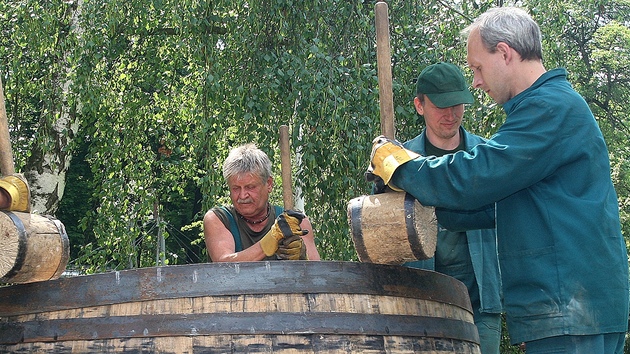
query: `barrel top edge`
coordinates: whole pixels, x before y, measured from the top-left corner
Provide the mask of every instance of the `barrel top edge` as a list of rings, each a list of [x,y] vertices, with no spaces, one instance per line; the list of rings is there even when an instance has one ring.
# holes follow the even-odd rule
[[[0,317],[73,308],[162,299],[223,295],[243,295],[297,293],[346,293],[388,295],[404,297],[433,299],[471,310],[465,286],[453,278],[436,272],[400,266],[354,262],[316,261],[264,261],[256,262],[211,263],[142,268],[79,276],[25,284],[18,284],[0,288]]]

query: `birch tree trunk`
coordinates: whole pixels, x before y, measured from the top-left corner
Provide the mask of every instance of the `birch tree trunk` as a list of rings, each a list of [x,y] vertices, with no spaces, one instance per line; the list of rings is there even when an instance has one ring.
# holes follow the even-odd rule
[[[72,82],[66,79],[70,70],[67,59],[71,54],[68,50],[60,56],[61,60],[60,66],[62,69],[51,84],[61,86],[59,90],[62,104],[57,105],[57,111],[51,111],[52,115],[59,118],[43,117],[40,121],[38,134],[46,134],[45,139],[49,142],[47,150],[38,144],[34,144],[30,156],[27,161],[23,172],[28,181],[31,192],[32,211],[36,213],[53,215],[57,212],[65,187],[65,179],[72,157],[72,151],[67,147],[78,131],[79,121],[74,113],[74,109],[70,107],[67,98],[69,94]],[[65,14],[70,17],[74,33],[70,32],[67,36],[78,35],[80,31],[79,26],[79,18],[82,0],[76,0],[75,6],[69,6]],[[51,126],[45,121],[55,121]]]

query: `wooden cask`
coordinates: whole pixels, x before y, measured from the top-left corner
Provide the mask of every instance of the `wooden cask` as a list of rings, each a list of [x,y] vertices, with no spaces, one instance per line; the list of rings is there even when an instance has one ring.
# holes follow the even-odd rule
[[[404,192],[388,192],[379,194],[363,196],[352,199],[348,205],[348,216],[352,237],[359,260],[363,262],[400,265],[408,261],[421,260],[432,258],[435,252],[437,239],[437,222],[433,207],[426,207],[422,205],[412,196]]]
[[[384,353],[479,353],[478,336],[465,286],[453,278],[434,272],[396,266],[351,262],[273,261],[269,262],[215,263],[137,269],[60,279],[0,288],[0,352],[58,353],[131,352],[164,353]]]
[[[66,268],[69,257],[69,243],[67,234],[62,223],[54,218],[30,213],[4,211],[0,213],[0,283],[22,283],[42,281],[58,278]]]

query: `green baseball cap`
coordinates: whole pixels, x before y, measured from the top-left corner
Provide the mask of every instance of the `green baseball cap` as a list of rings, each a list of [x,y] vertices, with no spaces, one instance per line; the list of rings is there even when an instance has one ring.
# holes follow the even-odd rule
[[[452,64],[443,62],[430,65],[422,71],[417,79],[416,88],[416,94],[425,94],[436,107],[444,108],[462,104],[472,104],[474,100],[461,71],[458,67]]]

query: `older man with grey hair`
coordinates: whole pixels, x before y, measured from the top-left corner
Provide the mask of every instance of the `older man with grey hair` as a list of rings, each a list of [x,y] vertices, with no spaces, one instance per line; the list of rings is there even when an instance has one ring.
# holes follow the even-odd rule
[[[271,163],[267,155],[253,144],[246,144],[231,150],[223,165],[223,174],[228,186],[232,205],[214,207],[205,214],[203,221],[205,242],[211,261],[220,262],[275,260],[319,260],[320,256],[315,246],[312,226],[309,220],[303,213],[271,205],[269,199],[273,186]]]

